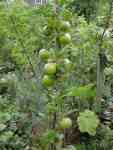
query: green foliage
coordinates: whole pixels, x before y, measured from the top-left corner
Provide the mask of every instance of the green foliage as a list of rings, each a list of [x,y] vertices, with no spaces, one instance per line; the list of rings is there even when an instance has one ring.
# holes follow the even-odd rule
[[[94,98],[96,95],[96,91],[93,86],[95,85],[90,85],[92,84],[84,86],[78,87],[72,87],[72,88],[68,90],[67,96],[73,96],[83,98],[81,99],[88,98]]]
[[[44,134],[44,136],[43,134],[40,140],[42,146],[47,147],[47,145],[54,142],[54,140],[56,140],[58,136],[58,134],[53,130],[48,130],[50,131],[46,131]]]
[[[101,113],[102,109],[101,101],[97,103],[96,96],[96,72],[97,74],[96,66],[99,49],[98,43],[103,31],[104,19],[99,19],[99,17],[105,18],[106,12],[108,9],[108,1],[104,0],[104,7],[103,5],[103,1],[83,0],[72,0],[74,1],[66,0],[59,0],[58,14],[55,14],[55,6],[54,1],[45,6],[31,7],[21,1],[17,1],[10,3],[9,9],[6,8],[6,4],[0,2],[0,149],[4,149],[8,145],[9,149],[24,150],[35,148],[41,150],[49,150],[51,144],[55,145],[59,145],[58,150],[63,149],[62,146],[65,145],[65,149],[69,149],[67,145],[78,143],[75,146],[77,150],[111,150],[113,142],[112,144],[113,135],[112,130],[102,126],[98,116],[93,111]],[[43,85],[43,78],[45,74],[44,69],[45,64],[51,63],[55,63],[55,69],[51,74],[51,79],[54,80],[54,86],[47,88]],[[104,36],[102,48],[106,50],[106,54],[112,56],[113,40],[110,32],[108,31]],[[68,130],[62,131],[59,128],[58,121],[63,117],[69,117],[72,121],[72,128]],[[49,59],[44,62],[39,53],[40,49],[45,49],[51,54]],[[108,82],[112,80],[112,68],[109,63],[104,72],[107,78],[110,74],[110,78]],[[67,31],[69,36],[65,46],[58,38],[66,34],[67,36]],[[63,29],[60,23],[63,21],[69,22],[69,30]],[[73,139],[74,143],[69,138],[69,142],[67,142],[68,133]],[[81,139],[81,132],[86,141]],[[10,66],[10,74],[6,66]],[[89,138],[84,134],[82,133],[89,133]],[[77,14],[70,8],[76,9]],[[85,16],[77,16],[82,14]],[[64,37],[62,42],[65,42]],[[74,137],[73,134],[73,127],[74,129]],[[98,129],[99,124],[100,123],[100,127]],[[112,97],[111,92],[110,95]]]
[[[102,127],[98,129],[97,132],[96,139],[97,137],[97,144],[100,149],[104,149],[103,148],[106,150],[112,149],[113,147],[113,140],[112,142],[113,136],[113,132],[109,127],[101,126]]]
[[[79,128],[81,132],[86,132],[93,136],[96,134],[96,130],[99,124],[99,120],[97,116],[96,117],[95,113],[89,110],[85,110],[84,112],[80,112],[79,116],[77,120],[79,127]]]
[[[84,15],[84,16],[89,23],[90,19],[91,21],[93,17],[93,20],[96,15],[98,10],[99,1],[98,0],[92,1],[94,0],[83,0],[85,1],[79,0],[74,0],[72,4],[71,5],[73,6],[71,6],[73,10],[78,12],[79,15]]]

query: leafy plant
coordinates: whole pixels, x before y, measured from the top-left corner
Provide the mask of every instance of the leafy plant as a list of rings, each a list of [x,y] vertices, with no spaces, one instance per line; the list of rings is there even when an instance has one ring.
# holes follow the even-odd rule
[[[104,29],[103,27],[106,19],[105,15],[108,8],[108,1],[104,0],[105,7],[102,0],[98,1],[86,0],[82,1],[74,0],[61,0],[55,1],[51,0],[49,4],[35,7],[31,7],[22,1],[15,0],[10,4],[7,10],[3,2],[0,2],[0,149],[7,149],[5,148],[20,150],[37,149],[39,150],[70,149],[85,150],[112,150],[113,141],[113,134],[111,129],[101,125],[104,124],[98,120],[102,111],[102,103],[105,102],[104,110],[108,102],[108,97],[112,98],[111,89],[112,71],[112,61],[108,59],[106,68],[104,68],[105,80],[104,82],[105,86],[109,83],[109,97],[104,91],[104,100],[98,101],[96,85],[97,75],[97,62],[99,50],[99,41],[103,33]],[[110,29],[105,34],[103,40],[102,49],[106,50],[105,56],[108,55],[112,56],[113,42]],[[95,112],[100,115],[98,116],[94,113]],[[102,61],[106,64],[105,59]],[[74,8],[77,10],[75,14]],[[102,20],[98,18],[102,16]]]
[[[67,96],[73,96],[83,98],[81,99],[88,98],[94,98],[96,95],[96,91],[94,87],[93,86],[95,85],[91,84],[89,85],[78,87],[73,87],[68,90]]]
[[[97,116],[96,117],[95,113],[89,110],[85,110],[84,112],[80,112],[80,113],[77,120],[78,125],[81,132],[86,132],[93,136],[96,134],[96,130],[99,124],[99,120]]]

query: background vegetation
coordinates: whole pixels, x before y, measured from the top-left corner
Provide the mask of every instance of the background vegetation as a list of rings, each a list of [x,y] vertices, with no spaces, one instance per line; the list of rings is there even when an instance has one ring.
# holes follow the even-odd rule
[[[113,150],[113,64],[113,28],[112,30],[113,19],[112,0],[61,0],[55,1],[51,0],[47,5],[32,7],[22,1],[15,0],[14,2],[8,3],[4,0],[0,1],[0,149],[3,150],[81,150]],[[41,56],[41,51],[45,49],[47,53],[45,57]],[[52,69],[48,70],[47,63],[52,64]]]

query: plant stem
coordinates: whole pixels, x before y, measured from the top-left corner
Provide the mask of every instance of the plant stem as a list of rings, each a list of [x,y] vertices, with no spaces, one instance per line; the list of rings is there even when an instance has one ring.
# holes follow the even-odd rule
[[[104,37],[105,34],[107,29],[108,29],[112,13],[113,1],[113,0],[111,0],[109,4],[110,8],[109,9],[108,16],[106,22],[105,27],[99,41],[99,51],[97,59],[97,99],[101,100],[102,96],[103,96],[104,82],[104,67],[102,65],[103,61],[102,63],[103,60],[101,59],[101,55],[105,55],[105,50],[102,49],[102,48]]]

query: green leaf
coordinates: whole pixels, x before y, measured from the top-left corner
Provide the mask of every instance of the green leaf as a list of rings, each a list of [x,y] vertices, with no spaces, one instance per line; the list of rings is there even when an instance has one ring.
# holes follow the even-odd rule
[[[96,90],[97,89],[93,88],[93,84],[91,84],[87,85],[78,87],[73,87],[68,90],[67,96],[74,96],[84,98],[94,98],[96,95]]]
[[[12,139],[13,133],[14,132],[9,131],[7,132],[6,132],[1,135],[0,136],[0,141],[7,142],[11,137]]]
[[[76,150],[85,150],[85,145],[83,144],[80,144],[76,145]]]
[[[94,112],[89,110],[85,110],[85,112],[80,112],[79,116],[77,120],[80,131],[84,133],[85,132],[86,132],[93,136],[96,134],[96,128],[97,128],[99,124],[99,120],[95,113]]]
[[[11,114],[10,116],[9,112],[0,112],[0,120],[3,124],[4,123],[9,120],[11,119]]]
[[[4,124],[0,124],[0,131],[4,130],[6,127],[6,125]]]
[[[64,5],[72,2],[74,0],[58,0],[61,5]]]
[[[41,140],[40,140],[42,145],[48,145],[50,143],[54,142],[54,141],[57,137],[57,133],[56,132],[52,130],[49,130],[46,132],[45,133],[42,137]]]

